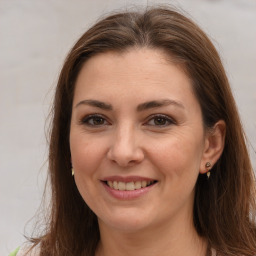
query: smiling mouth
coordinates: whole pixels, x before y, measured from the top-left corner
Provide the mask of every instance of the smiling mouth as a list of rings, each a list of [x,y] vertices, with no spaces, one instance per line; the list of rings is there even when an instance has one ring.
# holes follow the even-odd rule
[[[152,180],[152,181],[134,181],[129,182],[115,181],[104,181],[105,184],[109,187],[115,190],[126,191],[132,191],[141,189],[147,187],[151,186],[157,182],[156,180]]]

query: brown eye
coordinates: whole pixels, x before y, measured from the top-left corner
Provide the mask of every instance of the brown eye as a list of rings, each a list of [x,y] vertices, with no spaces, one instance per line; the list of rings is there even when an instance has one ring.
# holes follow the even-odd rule
[[[166,125],[167,121],[166,118],[161,117],[157,117],[152,120],[154,120],[154,124],[157,125]]]
[[[89,115],[91,116],[86,117],[82,120],[82,124],[88,125],[91,126],[99,126],[108,125],[108,123],[105,118],[99,115]]]
[[[164,127],[172,124],[176,124],[175,123],[170,117],[163,115],[156,115],[149,119],[149,122],[148,120],[147,125],[153,126]]]
[[[93,117],[95,118],[91,118],[91,120],[89,122],[90,124],[95,125],[103,125],[105,120],[101,117]]]

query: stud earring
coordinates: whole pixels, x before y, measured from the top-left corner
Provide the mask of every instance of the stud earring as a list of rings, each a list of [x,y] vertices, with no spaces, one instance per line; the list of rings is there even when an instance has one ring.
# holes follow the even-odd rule
[[[75,169],[71,168],[72,174],[73,177],[74,175],[74,170]]]
[[[209,180],[210,177],[210,171],[211,163],[209,162],[208,161],[205,165],[205,166],[208,171],[207,172],[207,176]]]

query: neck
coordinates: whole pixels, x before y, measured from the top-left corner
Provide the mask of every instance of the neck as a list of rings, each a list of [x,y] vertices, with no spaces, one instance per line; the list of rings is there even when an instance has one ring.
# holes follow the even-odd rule
[[[109,228],[99,221],[101,237],[96,256],[108,256],[112,255],[119,256],[153,256],[157,255],[166,256],[205,256],[207,249],[207,243],[203,238],[199,237],[194,227],[192,219],[187,222],[174,221],[173,223],[166,223],[163,225],[159,225],[150,229],[146,229],[133,232],[127,232]]]

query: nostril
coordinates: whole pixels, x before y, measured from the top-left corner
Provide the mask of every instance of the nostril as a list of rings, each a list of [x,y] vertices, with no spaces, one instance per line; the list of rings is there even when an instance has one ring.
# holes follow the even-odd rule
[[[133,139],[133,142],[128,141],[124,142],[123,143],[124,139],[119,139],[122,141],[118,141],[112,145],[107,153],[107,158],[114,163],[115,163],[122,167],[127,167],[132,166],[140,162],[144,159],[144,154],[141,148],[136,145],[135,144]]]

